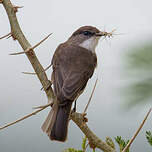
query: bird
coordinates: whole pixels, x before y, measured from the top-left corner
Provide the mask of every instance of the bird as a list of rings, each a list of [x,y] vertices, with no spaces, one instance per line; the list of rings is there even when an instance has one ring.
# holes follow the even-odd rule
[[[53,104],[52,108],[42,126],[42,130],[49,136],[50,140],[60,141],[61,142],[65,142],[67,138],[68,127],[72,104],[80,95],[84,90],[86,86],[88,81],[92,76],[97,65],[97,58],[95,50],[99,40],[103,36],[105,36],[105,32],[102,32],[95,27],[91,26],[83,26],[78,29],[70,36],[68,40],[58,46],[53,56],[51,63],[53,71],[51,77],[51,82],[52,82],[56,99]]]

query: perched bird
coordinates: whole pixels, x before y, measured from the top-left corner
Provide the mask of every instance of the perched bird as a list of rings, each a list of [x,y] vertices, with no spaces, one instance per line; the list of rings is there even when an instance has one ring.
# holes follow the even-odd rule
[[[55,95],[57,99],[54,103],[50,112],[47,118],[42,126],[42,130],[48,135],[51,140],[55,140],[64,142],[66,140],[67,136],[69,117],[71,110],[72,103],[76,100],[78,96],[82,93],[86,86],[88,81],[92,76],[96,67],[97,63],[97,59],[95,51],[98,41],[101,36],[105,36],[105,32],[99,31],[96,27],[88,26],[84,26],[76,30],[72,35],[66,42],[59,45],[56,50],[53,56],[52,62],[53,70],[51,79],[53,84],[54,90]]]

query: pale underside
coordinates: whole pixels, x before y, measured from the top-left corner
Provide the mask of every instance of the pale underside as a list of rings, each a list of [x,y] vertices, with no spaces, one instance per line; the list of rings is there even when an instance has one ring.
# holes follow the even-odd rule
[[[79,45],[80,46],[89,50],[93,52],[94,53],[95,53],[95,49],[98,43],[100,37],[98,37],[94,36],[86,40]]]

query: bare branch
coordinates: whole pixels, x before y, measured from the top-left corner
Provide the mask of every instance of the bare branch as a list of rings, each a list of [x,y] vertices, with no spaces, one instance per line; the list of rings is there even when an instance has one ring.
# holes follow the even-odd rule
[[[85,108],[83,113],[86,113],[87,109],[89,105],[93,95],[97,84],[98,78],[97,78],[94,85],[93,89],[87,104]]]
[[[44,106],[38,110],[35,111],[17,120],[6,125],[2,127],[0,127],[0,130],[4,129],[15,124],[28,118],[36,114],[45,109],[49,106],[52,105],[50,104],[52,103],[48,104],[45,106]]]
[[[138,134],[142,128],[150,113],[152,109],[150,107],[150,110],[149,110],[141,124],[134,135],[126,146],[123,150],[122,152],[126,152],[127,150],[133,142]]]
[[[16,13],[16,11],[17,13],[19,8],[23,8],[25,6],[17,6],[13,5],[15,14]]]
[[[23,74],[32,75],[36,75],[36,73],[34,72],[22,72]],[[44,71],[43,70],[43,72],[44,72]]]
[[[50,106],[54,105],[53,104],[53,102],[51,102],[45,105],[34,107],[33,108],[33,109],[37,109],[44,108]]]
[[[11,37],[11,32],[7,34],[1,37],[0,36],[0,40],[3,39],[7,37],[9,38],[10,35]]]
[[[28,48],[32,48],[31,45],[30,44],[24,35],[20,27],[15,13],[14,10],[13,6],[10,0],[3,0],[3,3],[2,3],[7,13],[9,20],[11,28],[11,32],[14,38],[16,38],[23,49],[24,51],[28,49]],[[31,50],[31,51],[26,53],[27,56],[30,62],[33,67],[33,68],[37,74],[38,77],[45,91],[49,101],[50,100],[55,97],[54,96],[53,91],[51,87],[49,87],[50,85],[50,81],[49,81],[45,72],[43,72],[44,70],[38,59],[35,54],[34,50],[32,49]],[[34,47],[35,48],[37,45]]]
[[[51,33],[42,40],[34,46],[31,48],[34,49],[37,47],[47,39],[51,36],[49,35],[52,35],[52,33]]]
[[[8,55],[17,55],[26,53],[30,51],[31,51],[32,48],[28,48],[28,49],[22,52],[12,53]]]
[[[42,40],[38,43],[32,47],[28,48],[28,49],[22,52],[12,53],[9,55],[17,55],[26,53],[36,48],[37,47],[48,38],[49,38],[49,36],[53,33],[50,34],[47,36]]]

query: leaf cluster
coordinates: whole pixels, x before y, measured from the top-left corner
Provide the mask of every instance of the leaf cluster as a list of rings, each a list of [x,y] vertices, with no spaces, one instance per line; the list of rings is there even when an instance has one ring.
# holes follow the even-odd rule
[[[119,146],[120,150],[120,152],[122,152],[124,148],[125,148],[129,141],[130,140],[125,141],[124,138],[123,140],[121,136],[117,136],[116,138],[115,136],[115,140]],[[128,148],[126,152],[129,152],[129,150]]]
[[[151,131],[146,131],[146,137],[148,142],[152,147],[152,135]]]

